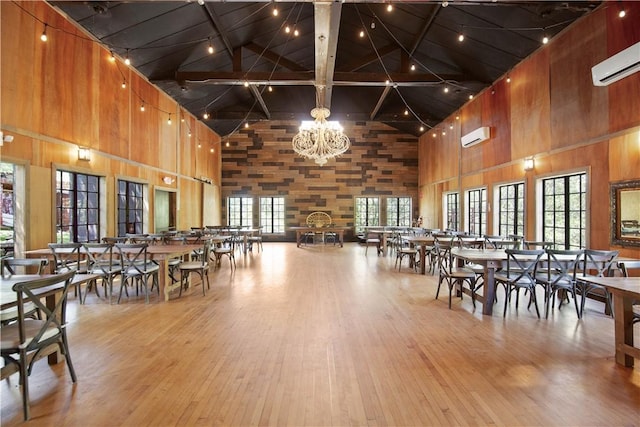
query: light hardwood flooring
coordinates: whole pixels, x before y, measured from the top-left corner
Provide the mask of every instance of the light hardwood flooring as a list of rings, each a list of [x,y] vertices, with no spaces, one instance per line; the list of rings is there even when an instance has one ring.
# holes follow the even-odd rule
[[[624,368],[614,362],[613,320],[602,313],[602,304],[589,301],[584,319],[578,321],[572,305],[554,310],[548,319],[540,319],[522,303],[517,311],[514,303],[503,318],[501,289],[494,317],[482,316],[480,304],[475,311],[468,296],[448,310],[446,289],[435,301],[437,278],[417,274],[405,264],[400,272],[394,268],[395,256],[380,257],[358,245],[298,248],[292,243],[265,243],[263,252],[237,256],[238,269],[232,273],[226,260],[211,275],[211,288],[203,298],[199,285],[165,304],[154,297],[148,306],[142,297],[132,297],[115,306],[91,293],[83,306],[72,297],[69,304],[69,339],[78,382],[73,385],[64,362],[50,367],[44,360],[37,363],[31,377],[32,426],[180,426],[193,425],[388,426],[477,425],[522,426],[640,425],[640,367]],[[23,423],[17,375],[0,384],[2,427]]]

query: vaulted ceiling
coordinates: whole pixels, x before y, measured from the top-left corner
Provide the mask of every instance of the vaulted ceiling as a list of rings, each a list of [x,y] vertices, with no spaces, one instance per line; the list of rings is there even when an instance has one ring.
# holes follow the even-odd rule
[[[600,1],[401,1],[308,1],[304,2],[274,1],[255,2],[196,0],[190,1],[50,1],[58,8],[122,58],[130,57],[131,65],[221,136],[231,134],[245,123],[260,120],[310,120],[309,111],[318,105],[331,109],[331,119],[380,121],[413,135],[439,123],[480,91],[489,86],[542,45],[543,36],[553,37],[573,22],[599,5]]]

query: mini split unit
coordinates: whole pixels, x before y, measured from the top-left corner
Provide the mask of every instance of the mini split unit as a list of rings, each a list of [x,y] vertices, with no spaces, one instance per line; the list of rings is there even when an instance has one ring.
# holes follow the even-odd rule
[[[594,86],[606,86],[632,74],[640,70],[640,41],[592,67],[592,77]]]
[[[461,139],[461,144],[463,148],[469,147],[480,143],[490,138],[490,127],[481,127],[469,133],[462,136]]]

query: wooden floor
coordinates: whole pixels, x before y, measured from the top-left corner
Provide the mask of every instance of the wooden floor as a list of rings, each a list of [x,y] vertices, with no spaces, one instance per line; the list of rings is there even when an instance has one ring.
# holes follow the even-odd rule
[[[614,364],[613,320],[602,314],[602,303],[591,302],[580,322],[571,306],[554,311],[547,321],[522,306],[502,317],[502,292],[493,317],[482,316],[480,304],[474,311],[469,296],[455,302],[449,311],[446,297],[434,300],[437,282],[433,276],[423,276],[404,266],[400,273],[394,267],[395,256],[380,257],[358,245],[298,248],[292,243],[264,243],[264,252],[238,256],[238,268],[233,274],[224,258],[222,268],[211,272],[212,286],[204,298],[199,286],[165,304],[134,297],[113,306],[91,293],[82,307],[72,298],[69,308],[69,339],[78,382],[73,386],[64,362],[52,367],[43,360],[36,364],[31,380],[32,426],[159,426],[214,425],[369,426],[494,425],[517,426],[640,425],[640,367],[626,368]],[[22,424],[18,379],[15,375],[1,383],[1,426]]]

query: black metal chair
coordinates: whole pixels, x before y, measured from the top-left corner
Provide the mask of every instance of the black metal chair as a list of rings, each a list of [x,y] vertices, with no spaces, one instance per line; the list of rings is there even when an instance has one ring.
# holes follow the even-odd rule
[[[16,322],[2,327],[1,354],[6,366],[13,364],[18,365],[22,394],[24,421],[29,420],[30,416],[29,389],[29,377],[34,362],[40,358],[40,354],[53,345],[57,345],[64,356],[73,382],[77,381],[70,355],[65,325],[67,296],[75,271],[70,271],[45,278],[35,279],[15,284],[13,288],[17,295],[18,318]],[[49,308],[42,301],[38,293],[38,289],[59,285],[61,294],[54,308]],[[44,316],[42,320],[28,318],[25,314],[23,307],[33,303]]]
[[[141,284],[145,294],[145,303],[149,303],[149,289],[148,282],[150,277],[152,281],[151,291],[155,287],[159,293],[158,277],[159,269],[159,265],[151,259],[147,251],[148,246],[145,242],[141,244],[115,244],[120,254],[120,261],[122,264],[122,276],[120,290],[118,298],[118,303],[120,302],[123,291],[128,295],[127,285],[131,282],[135,282],[136,286],[136,294],[138,294],[138,289]]]
[[[619,253],[618,251],[585,249],[584,252],[584,258],[576,278],[576,284],[581,294],[581,304],[580,315],[583,316],[586,299],[589,294],[598,295],[604,298],[605,302],[605,312],[613,315],[612,303],[610,294],[605,287],[581,280],[581,277],[590,276],[602,277],[611,275],[613,270],[616,265],[615,261]]]
[[[545,318],[548,318],[549,308],[554,306],[556,294],[561,291],[570,293],[574,301],[576,312],[579,319],[581,316],[576,291],[576,273],[583,255],[583,250],[554,250],[546,249],[547,259],[542,263],[543,267],[537,269],[535,277],[537,283],[543,287],[545,291]],[[559,302],[559,309],[562,305],[563,297]]]
[[[122,273],[122,266],[119,259],[114,259],[113,245],[109,243],[83,243],[84,251],[88,258],[88,264],[87,273],[96,274],[100,276],[102,284],[105,289],[105,293],[108,297],[109,303],[111,303],[113,290],[113,282],[116,277]],[[85,303],[87,295],[92,287],[94,288],[97,296],[100,296],[98,291],[97,280],[91,280],[88,284],[83,298],[81,299],[81,303]]]
[[[23,273],[44,274],[45,268],[49,262],[46,258],[39,259],[33,258],[4,258],[2,261],[2,275],[13,275]],[[0,324],[4,325],[16,321],[18,316],[18,311],[17,307],[11,307],[0,311]],[[27,303],[24,307],[25,316],[40,319],[41,315],[40,312],[35,305],[31,303]],[[25,269],[21,273],[20,269]]]
[[[435,298],[438,299],[440,288],[443,281],[447,283],[449,290],[449,308],[451,308],[453,289],[458,285],[460,298],[462,299],[464,283],[467,283],[471,292],[473,306],[475,307],[475,294],[477,278],[476,274],[469,268],[455,266],[453,257],[451,253],[451,248],[456,244],[451,240],[445,240],[443,241],[437,241],[434,243],[438,269],[438,286]]]
[[[508,305],[511,299],[511,293],[520,289],[524,289],[528,291],[531,299],[534,304],[538,318],[540,317],[535,290],[536,283],[535,276],[536,268],[540,260],[545,253],[545,250],[524,250],[506,249],[507,259],[505,268],[495,273],[495,282],[502,284],[505,288],[504,314],[505,318]],[[518,306],[518,297],[516,300],[516,309]]]
[[[203,242],[202,256],[198,259],[190,261],[181,262],[178,267],[181,275],[181,283],[179,295],[181,296],[184,288],[185,290],[189,282],[189,278],[192,273],[196,274],[200,277],[202,286],[203,295],[206,295],[205,286],[205,278],[206,280],[207,289],[210,289],[209,274],[209,265],[211,246],[211,241],[206,238]]]

